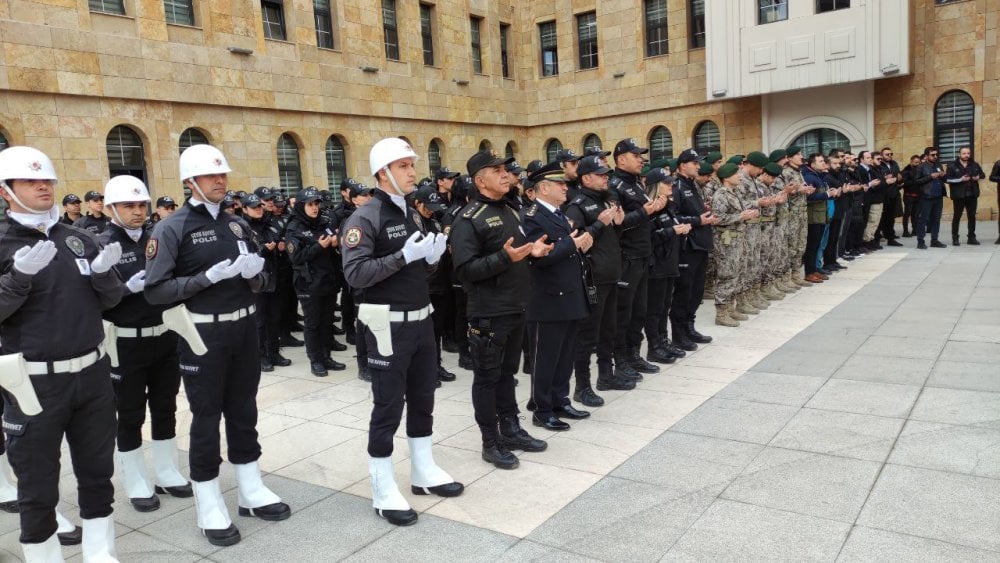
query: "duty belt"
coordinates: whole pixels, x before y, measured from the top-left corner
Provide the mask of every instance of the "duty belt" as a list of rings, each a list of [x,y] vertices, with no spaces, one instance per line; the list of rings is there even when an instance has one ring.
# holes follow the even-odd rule
[[[729,229],[721,229],[720,236],[721,240],[723,244],[728,245],[732,243],[736,239],[740,237],[743,233],[737,230]]]
[[[116,335],[120,338],[148,338],[161,336],[170,330],[165,324],[162,324],[151,327],[134,328],[122,327],[116,327]]]
[[[758,222],[766,223],[767,222],[772,222],[776,221],[776,217],[774,216],[762,216],[758,218],[759,220]]]
[[[81,356],[65,360],[47,362],[25,361],[28,375],[42,375],[62,373],[77,373],[95,364],[105,355],[103,344],[95,350]]]
[[[408,311],[390,311],[389,318],[390,322],[413,322],[423,320],[430,316],[432,309],[431,305],[428,305],[420,309]]]
[[[236,321],[249,316],[256,312],[256,307],[252,304],[250,307],[239,309],[230,313],[214,314],[203,314],[191,312],[190,315],[191,319],[194,323],[199,324],[218,322],[227,322]]]

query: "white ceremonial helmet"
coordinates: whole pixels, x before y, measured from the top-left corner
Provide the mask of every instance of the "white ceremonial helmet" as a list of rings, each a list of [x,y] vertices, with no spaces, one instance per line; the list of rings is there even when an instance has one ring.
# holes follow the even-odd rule
[[[129,175],[122,175],[111,178],[106,184],[104,190],[105,205],[110,206],[117,203],[132,202],[150,202],[151,200],[147,187],[140,179]]]
[[[8,180],[16,179],[33,180],[58,180],[52,161],[41,151],[32,147],[24,146],[12,146],[0,152],[0,182],[4,183]]]
[[[399,138],[387,138],[379,141],[373,146],[370,152],[370,167],[372,176],[376,175],[378,171],[389,166],[393,162],[407,158],[419,159],[419,157],[407,141]]]
[[[220,150],[210,145],[200,144],[187,147],[180,156],[179,166],[180,178],[182,182],[186,181],[197,176],[228,173],[232,172],[224,155]]]

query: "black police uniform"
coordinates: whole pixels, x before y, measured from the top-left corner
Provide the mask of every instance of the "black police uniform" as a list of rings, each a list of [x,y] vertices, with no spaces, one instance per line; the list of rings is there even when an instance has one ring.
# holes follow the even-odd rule
[[[694,179],[679,174],[673,193],[673,199],[676,203],[676,212],[682,223],[692,224],[692,229],[682,241],[679,258],[679,276],[675,284],[673,300],[670,311],[670,319],[675,340],[682,339],[693,329],[696,313],[703,299],[707,258],[714,245],[711,225],[701,225],[700,217],[707,209]]]
[[[590,312],[583,266],[583,259],[572,238],[575,229],[560,209],[550,210],[543,202],[537,202],[524,212],[524,229],[528,240],[535,241],[543,236],[554,247],[545,257],[529,257],[531,288],[527,302],[526,315],[533,369],[532,373],[531,400],[534,404],[536,421],[544,423],[570,406],[569,385],[575,356],[578,322],[588,317]]]
[[[246,352],[258,349],[254,294],[266,287],[267,279],[263,272],[248,280],[239,275],[213,284],[204,273],[219,261],[238,258],[243,248],[250,253],[258,252],[245,220],[220,210],[214,219],[204,204],[189,200],[178,211],[158,223],[146,248],[147,269],[145,292],[147,300],[154,304],[184,303],[192,314],[213,316],[216,320],[195,324],[208,352],[198,357],[183,338],[179,343],[180,368],[192,416],[189,453],[191,480],[198,482],[211,481],[218,477],[221,462],[219,426],[223,414],[225,418],[229,461],[234,464],[247,464],[258,460],[261,454],[256,427],[258,414],[256,396],[260,379],[260,363],[257,354]],[[218,315],[230,315],[231,320],[218,320]]]
[[[625,216],[619,228],[622,251],[622,273],[617,296],[617,326],[615,346],[616,365],[620,368],[639,359],[638,349],[642,341],[642,331],[645,321],[648,292],[649,261],[652,253],[651,230],[651,221],[643,206],[650,201],[644,190],[639,177],[618,168],[613,175],[618,181],[617,190]],[[647,372],[657,371],[655,367],[645,366]]]
[[[109,359],[103,355],[102,311],[120,303],[123,287],[115,271],[93,274],[88,267],[100,251],[97,240],[90,232],[60,223],[53,225],[47,234],[9,219],[0,225],[0,350],[4,354],[22,353],[28,363],[44,363],[81,358],[91,365],[74,372],[54,372],[56,366],[49,364],[47,373],[30,376],[43,412],[33,416],[24,415],[13,396],[4,390],[3,428],[7,438],[7,455],[17,477],[21,543],[42,543],[57,532],[55,509],[59,501],[60,447],[65,434],[78,484],[80,514],[83,519],[104,518],[112,514],[115,434],[115,409]],[[55,243],[57,253],[49,265],[31,277],[13,269],[13,254],[25,245],[31,246],[47,239]]]
[[[613,223],[606,225],[598,219],[599,214],[617,204],[617,195],[608,190],[596,190],[582,187],[580,195],[573,199],[566,208],[566,215],[577,227],[585,229],[593,237],[594,242],[586,257],[590,277],[596,294],[591,305],[591,314],[580,324],[575,362],[575,387],[577,394],[591,387],[590,357],[596,352],[599,375],[598,388],[634,388],[634,383],[617,382],[612,386],[605,386],[613,380],[612,364],[617,326],[617,285],[622,273],[622,254],[618,230]]]
[[[652,238],[653,248],[650,265],[648,310],[645,323],[645,332],[650,352],[656,351],[662,353],[668,346],[666,325],[672,302],[675,282],[679,274],[679,265],[680,243],[683,236],[675,234],[673,227],[682,223],[675,213],[676,204],[670,201],[667,206],[654,217]],[[658,360],[667,363],[672,362],[676,357],[667,360],[665,357]]]
[[[461,281],[453,273],[453,254],[450,249],[447,253],[450,261],[449,274],[451,286],[452,305],[450,309],[453,313],[450,331],[446,325],[446,334],[451,333],[458,348],[459,360],[459,368],[471,370],[473,366],[469,348],[468,333],[467,300]],[[442,216],[441,220],[443,232],[450,239],[452,227],[467,203],[465,197],[457,195],[453,192],[452,203]],[[460,185],[457,180],[455,186]]]
[[[297,198],[292,216],[285,231],[286,250],[292,263],[294,275],[293,284],[304,314],[304,335],[306,350],[314,375],[326,376],[326,369],[343,370],[345,366],[329,357],[332,336],[334,307],[337,287],[337,273],[334,248],[330,246],[325,248],[319,244],[319,238],[335,236],[321,215],[311,219],[305,212],[306,201]]]
[[[391,323],[392,355],[386,356],[380,354],[373,334],[367,328],[357,337],[366,339],[368,364],[372,378],[373,406],[369,431],[368,454],[374,458],[390,457],[393,450],[393,437],[401,421],[404,399],[407,409],[407,437],[414,438],[432,436],[434,396],[437,379],[433,324],[428,313],[430,304],[427,280],[427,263],[423,259],[406,264],[402,251],[407,239],[421,228],[418,212],[411,208],[402,208],[384,191],[376,189],[372,200],[355,211],[342,227],[342,249],[346,282],[362,292],[363,303],[389,305],[392,311],[405,312],[406,321]]]
[[[63,213],[63,214],[60,220],[61,223],[72,226],[77,221],[70,218],[68,213]],[[84,217],[82,216],[79,218],[81,219]]]
[[[343,273],[343,250],[339,244],[335,251],[336,255],[335,260],[337,265],[338,285],[341,289],[339,302],[342,321],[341,325],[346,333],[346,338],[349,344],[360,344],[356,336],[357,331],[356,324],[357,305],[354,299],[354,292],[344,278]],[[332,230],[342,237],[342,227],[357,207],[345,199],[332,209],[330,225]],[[358,359],[360,369],[362,360],[366,360],[366,356],[362,356],[359,350]]]
[[[468,340],[474,368],[472,395],[476,421],[480,428],[485,447],[497,446],[498,440],[498,419],[517,419],[518,409],[516,402],[514,376],[519,367],[524,329],[524,307],[530,282],[527,261],[512,262],[503,247],[508,239],[513,238],[513,246],[518,247],[527,243],[518,215],[508,204],[506,198],[494,201],[478,193],[476,198],[464,208],[452,227],[450,239],[456,279],[462,282],[467,301],[467,314],[470,325]]]
[[[441,257],[436,269],[427,277],[431,303],[433,307],[432,316],[437,357],[439,378],[443,380],[453,380],[453,375],[444,370],[441,361],[441,349],[446,327],[452,321],[454,313],[453,308],[454,299],[451,293],[451,271],[452,263],[450,254],[447,250]],[[422,228],[425,232],[435,234],[444,232],[444,228],[436,217],[432,215],[430,218],[420,217]]]
[[[276,283],[275,295],[279,312],[278,318],[281,346],[303,346],[302,342],[294,338],[291,333],[301,329],[298,322],[298,303],[294,289],[293,280],[293,268],[285,247],[286,239],[286,231],[290,216],[285,214],[283,210],[271,214],[270,219],[274,228],[278,234],[279,250],[276,262],[275,284]]]
[[[277,275],[279,255],[283,254],[278,250],[277,243],[281,242],[281,232],[273,217],[266,212],[258,219],[243,215],[253,234],[255,244],[259,249],[260,254],[265,260],[264,272],[267,277],[267,282],[256,296],[257,313],[256,318],[260,353],[262,360],[262,367],[278,365],[289,365],[290,361],[280,355],[281,310],[277,290]],[[268,250],[266,245],[272,243],[276,245],[273,250]]]
[[[128,452],[141,447],[143,426],[148,402],[153,440],[168,440],[176,437],[176,399],[180,384],[180,373],[178,368],[177,335],[162,326],[162,313],[167,307],[163,305],[151,305],[142,293],[131,293],[126,287],[120,304],[104,313],[104,318],[120,328],[117,343],[119,366],[112,369],[111,377],[117,397],[118,425],[117,441],[119,451]],[[126,281],[146,267],[145,251],[151,234],[140,228],[137,240],[119,225],[112,223],[99,237],[102,245],[118,242],[122,248],[122,255],[116,268],[122,280]]]
[[[95,235],[97,235],[105,231],[110,223],[109,216],[102,214],[99,218],[89,214],[85,214],[72,225],[74,226],[88,231]]]

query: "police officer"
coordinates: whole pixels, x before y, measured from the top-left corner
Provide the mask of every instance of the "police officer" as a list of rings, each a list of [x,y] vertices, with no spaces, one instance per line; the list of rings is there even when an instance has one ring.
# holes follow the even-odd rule
[[[447,167],[442,167],[437,170],[434,175],[434,182],[436,189],[446,206],[450,206],[452,202],[452,190],[457,178],[461,175],[459,172],[454,171]]]
[[[432,446],[434,392],[437,380],[436,353],[426,272],[440,261],[447,242],[445,236],[423,233],[417,212],[406,205],[405,198],[414,189],[416,154],[407,142],[398,138],[388,138],[375,143],[370,152],[370,169],[379,184],[373,199],[354,213],[342,228],[344,271],[347,283],[363,292],[358,318],[366,329],[358,336],[367,340],[369,366],[372,376],[373,408],[370,422],[368,450],[373,503],[377,515],[396,525],[410,525],[418,518],[395,484],[392,459],[394,435],[400,423],[405,402],[407,409],[407,432],[411,463],[411,490],[413,494],[452,497],[460,495],[465,489],[433,461]]]
[[[645,184],[649,195],[654,199],[661,196],[666,196],[668,203],[662,210],[653,216],[653,232],[652,236],[653,250],[650,261],[650,272],[648,286],[648,309],[644,328],[648,344],[646,360],[652,362],[669,364],[684,356],[684,351],[670,344],[667,333],[666,325],[676,279],[679,275],[679,251],[681,237],[690,232],[690,225],[681,223],[675,213],[674,204],[670,201],[673,191],[674,177],[669,174],[666,168],[654,168],[645,175]]]
[[[577,170],[581,156],[576,154],[572,149],[557,151],[556,157],[556,161],[560,166],[566,179],[567,193],[567,203],[579,195],[579,186]]]
[[[255,194],[245,194],[242,199],[244,212],[243,216],[249,225],[261,254],[265,260],[264,272],[267,276],[267,283],[257,297],[256,305],[257,311],[256,315],[261,366],[261,372],[272,372],[275,366],[284,367],[291,365],[292,361],[280,354],[280,321],[279,298],[276,293],[277,287],[276,274],[281,233],[275,225],[276,221],[274,217],[264,211],[263,204]]]
[[[219,424],[225,414],[229,462],[233,463],[238,487],[239,515],[280,521],[290,516],[290,508],[263,484],[257,460],[262,455],[258,440],[256,395],[260,378],[259,357],[245,351],[258,349],[254,295],[266,286],[265,259],[259,255],[246,222],[219,209],[227,189],[230,167],[220,150],[208,145],[193,145],[180,154],[180,177],[193,193],[184,207],[157,225],[146,249],[147,270],[145,294],[151,304],[184,303],[208,352],[198,355],[186,338],[179,345],[180,367],[193,419],[190,431],[190,467],[199,527],[212,545],[229,546],[240,541],[240,531],[232,523],[219,486],[220,447]]]
[[[519,217],[506,198],[510,179],[504,167],[512,160],[502,158],[489,151],[479,151],[468,160],[467,169],[477,188],[476,198],[464,208],[452,228],[450,238],[456,277],[463,285],[467,299],[470,347],[474,366],[472,397],[476,420],[483,439],[482,459],[501,469],[515,469],[520,461],[510,450],[543,451],[548,445],[529,436],[520,426],[514,388],[514,376],[519,366],[524,334],[524,305],[528,293],[529,275],[526,257],[542,258],[552,249],[543,236],[533,243],[525,238]]]
[[[293,284],[304,314],[306,351],[312,374],[322,378],[328,374],[327,370],[341,371],[347,368],[344,364],[331,358],[329,345],[332,338],[333,314],[333,302],[336,298],[337,278],[334,258],[338,237],[320,215],[321,196],[316,188],[307,188],[296,194],[294,211],[285,233],[286,249],[292,262],[294,274]]]
[[[81,200],[76,194],[67,194],[62,200],[62,205],[64,209],[64,213],[61,220],[64,224],[72,225],[82,217],[81,212]]]
[[[56,505],[59,499],[60,448],[64,435],[68,443],[78,484],[80,513],[83,520],[83,558],[87,561],[116,562],[112,514],[115,428],[114,393],[111,383],[109,361],[104,355],[101,311],[119,304],[123,286],[112,268],[121,257],[121,245],[113,243],[102,249],[91,232],[60,223],[53,192],[57,177],[50,158],[32,147],[12,147],[0,152],[0,188],[10,210],[9,217],[0,227],[0,351],[5,355],[22,355],[24,362],[9,362],[3,368],[4,431],[7,435],[7,452],[17,478],[21,544],[28,563],[62,561],[57,531]]]
[[[104,213],[104,200],[103,196],[99,191],[87,191],[84,198],[88,208],[88,213],[84,215],[74,223],[74,226],[87,230],[96,235],[104,231],[107,227],[109,223],[109,219]]]
[[[453,332],[459,354],[458,365],[461,369],[473,370],[473,366],[468,337],[467,299],[460,280],[452,274],[452,294],[454,298],[454,311]],[[455,181],[452,191],[451,204],[442,217],[442,225],[444,234],[450,236],[451,228],[468,202],[470,195],[475,197],[476,189],[469,176],[461,174]]]
[[[117,440],[121,470],[130,504],[139,512],[151,512],[160,507],[153,482],[148,478],[142,448],[142,430],[148,405],[151,416],[156,491],[187,499],[193,495],[190,485],[177,468],[176,431],[176,399],[180,383],[177,350],[177,335],[164,326],[162,314],[166,307],[149,305],[143,294],[145,279],[145,249],[150,236],[144,226],[150,200],[147,187],[137,178],[125,174],[111,179],[105,186],[105,201],[111,221],[106,230],[98,237],[103,246],[117,243],[123,250],[116,269],[126,288],[121,303],[104,313],[104,319],[113,323],[118,364],[112,367],[111,376],[117,400],[118,423]]]
[[[173,198],[169,196],[162,196],[157,199],[155,213],[159,216],[160,220],[164,219],[176,211],[177,205]],[[240,198],[239,192],[236,197],[244,204],[246,203]]]
[[[526,315],[532,361],[530,410],[534,410],[533,424],[554,431],[570,430],[570,426],[562,418],[577,420],[589,417],[591,413],[574,408],[569,399],[569,385],[573,370],[578,322],[588,317],[590,311],[582,257],[592,246],[593,238],[590,233],[571,224],[561,209],[567,194],[566,178],[559,165],[549,164],[533,175],[537,193],[536,202],[524,211],[524,230],[528,240],[534,241],[544,237],[553,244],[552,251],[543,257],[529,258],[531,289],[527,302]]]

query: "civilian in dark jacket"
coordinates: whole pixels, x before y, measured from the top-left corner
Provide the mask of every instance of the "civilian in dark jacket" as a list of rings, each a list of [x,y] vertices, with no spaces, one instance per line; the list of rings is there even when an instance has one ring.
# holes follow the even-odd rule
[[[931,246],[937,248],[943,248],[947,246],[938,240],[940,221],[945,190],[945,183],[944,178],[946,173],[939,163],[939,149],[935,147],[927,147],[924,152],[924,162],[913,175],[913,185],[919,196],[917,229],[918,249],[926,249],[924,237],[928,231],[931,236]]]
[[[887,239],[887,246],[903,246],[896,239],[895,226],[895,219],[898,209],[901,205],[900,200],[901,172],[898,164],[894,159],[894,151],[888,147],[881,149],[881,162],[879,166],[880,172],[883,179],[885,192],[883,209],[879,229],[879,237]]]
[[[994,164],[990,174],[989,181],[993,182],[997,184],[997,202],[1000,207],[1000,160],[997,160]],[[1000,245],[1000,237],[999,235],[994,244]],[[1000,231],[1000,223],[998,223],[998,231]]]
[[[952,241],[955,246],[959,246],[959,228],[963,211],[967,212],[967,243],[971,245],[980,245],[976,238],[975,231],[977,204],[980,193],[979,182],[986,177],[980,165],[971,158],[971,147],[965,146],[960,148],[959,155],[955,162],[948,166],[946,180],[949,187],[954,210],[952,224]]]
[[[914,155],[910,157],[910,163],[901,171],[902,181],[903,225],[903,237],[907,238],[914,236],[916,229],[917,214],[916,209],[919,196],[913,184],[913,176],[922,163],[920,155]]]

